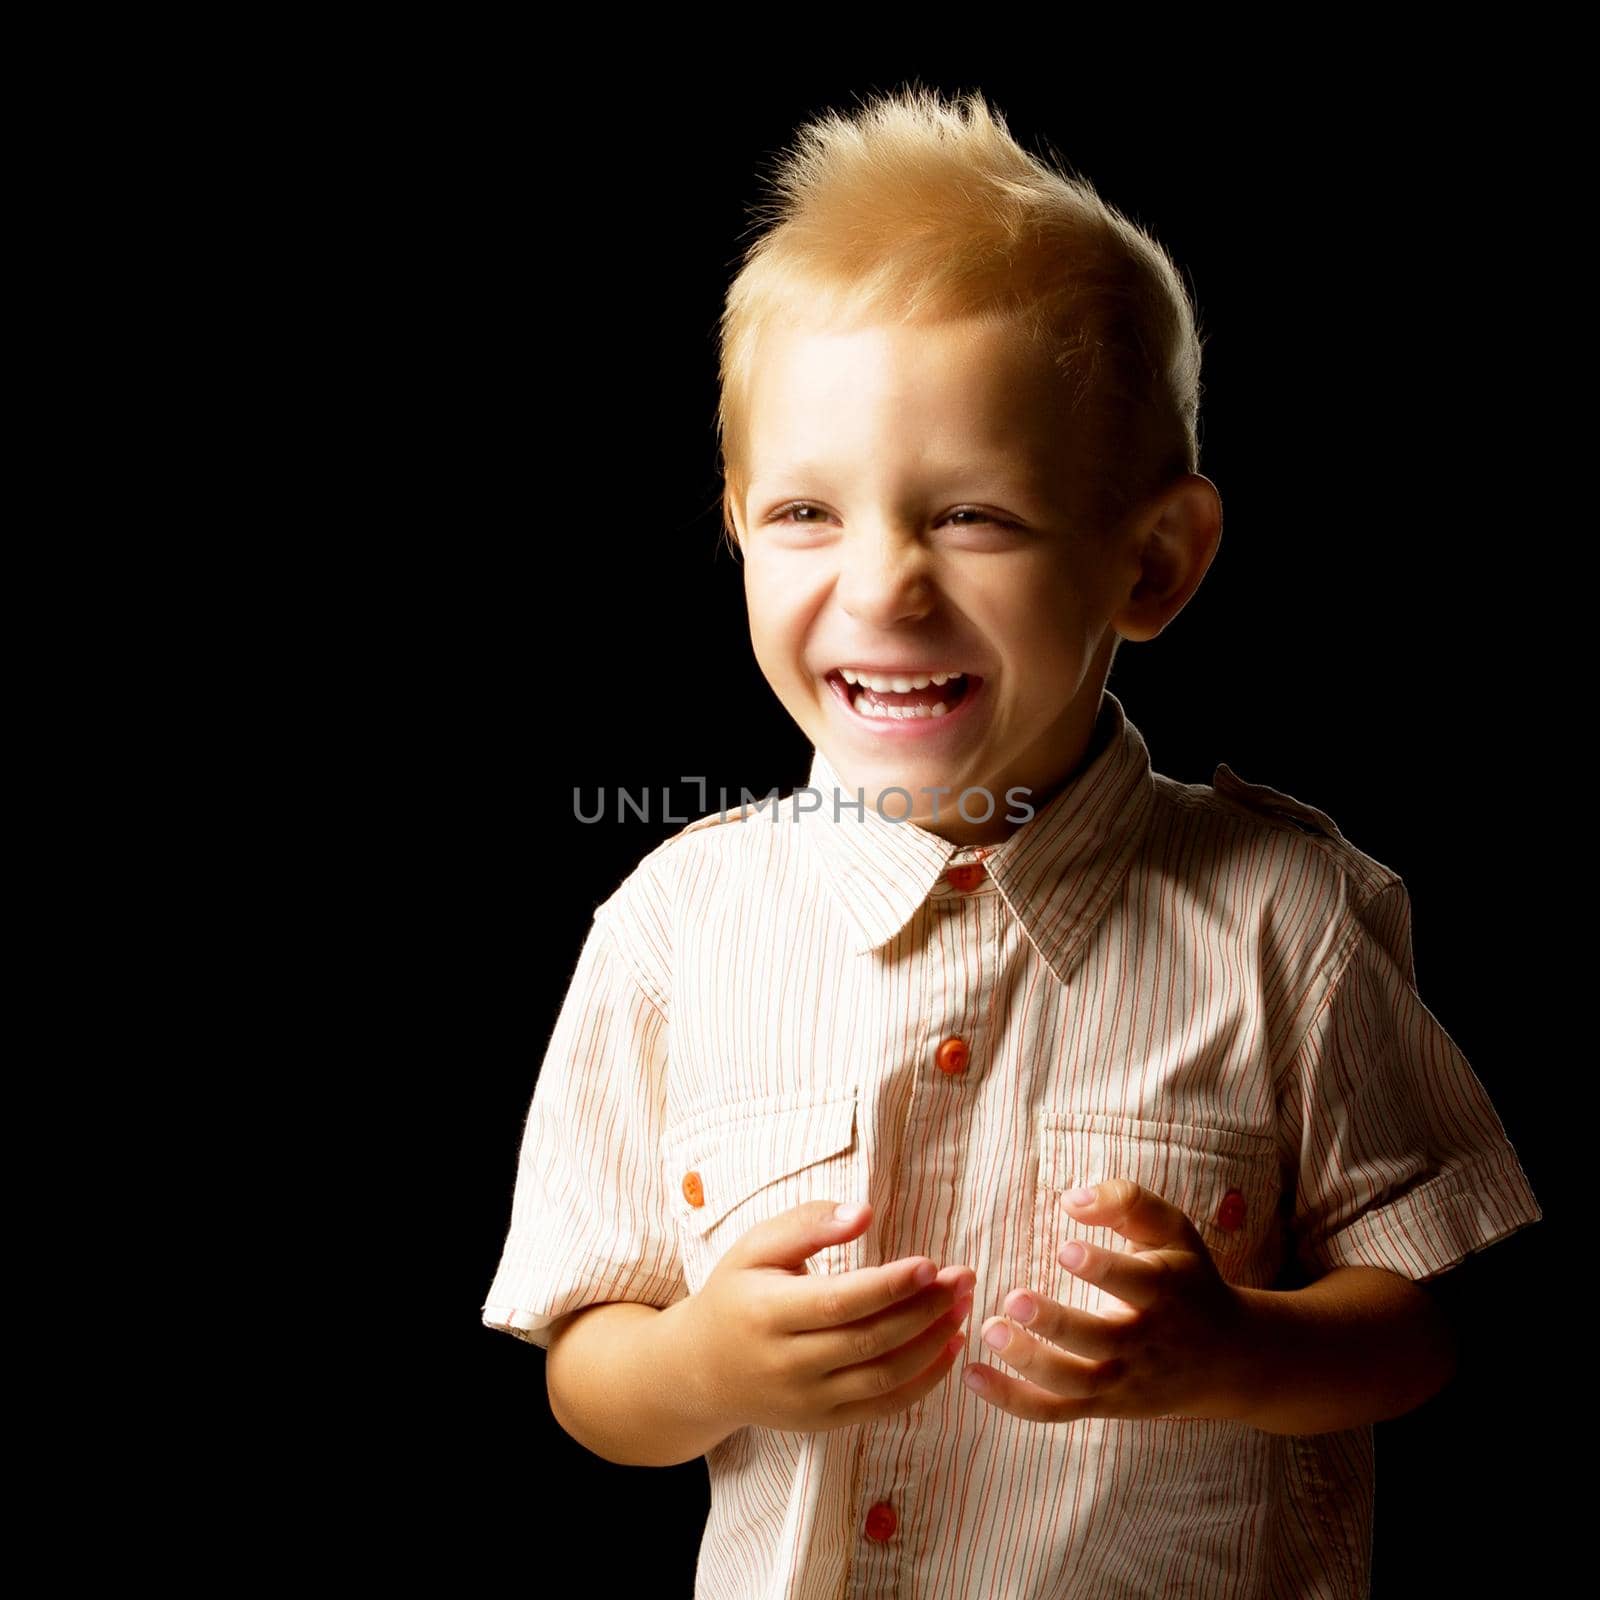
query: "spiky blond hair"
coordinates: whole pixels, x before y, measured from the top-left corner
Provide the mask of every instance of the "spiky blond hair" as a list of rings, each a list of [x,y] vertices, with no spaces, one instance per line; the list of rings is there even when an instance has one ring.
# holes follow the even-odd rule
[[[764,332],[779,324],[843,329],[874,321],[914,322],[973,317],[1018,327],[1048,353],[1067,388],[1082,497],[1078,511],[1091,532],[1114,533],[1137,503],[1182,473],[1197,471],[1201,339],[1184,281],[1160,242],[1100,198],[1089,181],[1025,152],[979,90],[945,102],[932,90],[914,86],[872,96],[849,117],[830,110],[802,125],[769,179],[772,195],[750,208],[757,236],[730,286],[720,320],[718,434],[723,472],[723,532],[737,549],[730,507],[743,504],[750,478],[747,429],[752,385]]]

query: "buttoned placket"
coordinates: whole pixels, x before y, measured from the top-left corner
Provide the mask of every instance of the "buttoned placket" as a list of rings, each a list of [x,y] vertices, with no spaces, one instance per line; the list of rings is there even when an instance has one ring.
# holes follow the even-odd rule
[[[910,1099],[903,1112],[898,1163],[890,1184],[896,1200],[879,1241],[882,1261],[916,1253],[908,1230],[915,1226],[920,1237],[931,1224],[940,1238],[976,1239],[978,1228],[966,1199],[972,1099],[988,1066],[988,1026],[1011,914],[984,864],[988,849],[970,846],[954,853],[913,923],[929,976],[923,1016],[911,1047],[915,1069],[903,1075]],[[949,1446],[939,1422],[948,1399],[937,1391],[922,1402],[920,1423],[912,1430],[904,1412],[862,1427],[857,1466],[856,1549],[849,1593],[862,1596],[905,1591],[913,1576],[900,1556],[908,1542],[920,1542],[928,1518],[943,1514],[922,1492],[934,1453]],[[963,1391],[954,1404],[962,1407],[977,1399]],[[970,1350],[972,1314],[962,1331]]]
[[[801,813],[841,912],[850,924],[856,959],[898,964],[919,964],[926,977],[912,1001],[917,1015],[895,1012],[895,1028],[916,1027],[912,1043],[874,1086],[876,1124],[873,1187],[880,1204],[869,1257],[880,1262],[930,1252],[973,1267],[975,1307],[985,1306],[1014,1286],[1032,1224],[1027,1206],[999,1206],[1026,1179],[1027,1154],[1015,1148],[1000,1168],[973,1165],[975,1110],[992,1059],[995,998],[1027,945],[1064,987],[1145,834],[1154,800],[1147,750],[1113,699],[1107,713],[1115,725],[1065,803],[1050,802],[1036,819],[998,845],[946,848],[930,833],[898,829],[868,809],[846,824],[824,807]],[[907,1591],[916,1578],[904,1561],[943,1511],[924,1490],[935,1470],[930,1463],[952,1443],[940,1420],[949,1413],[975,1430],[995,1426],[988,1403],[955,1383],[907,1411],[860,1428],[850,1511],[855,1532],[846,1593],[861,1596]],[[809,787],[857,802],[820,750],[814,753]],[[965,1358],[982,1359],[971,1333],[983,1318],[967,1316]],[[1033,1104],[1032,1084],[1008,1090],[1021,1104]]]

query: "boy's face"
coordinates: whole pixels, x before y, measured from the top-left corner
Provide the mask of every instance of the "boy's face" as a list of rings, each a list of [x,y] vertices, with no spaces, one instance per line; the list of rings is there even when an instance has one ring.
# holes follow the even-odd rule
[[[1034,808],[1076,768],[1092,733],[1122,609],[1140,578],[1138,559],[1074,520],[1072,433],[1060,384],[1046,359],[1009,331],[963,321],[920,326],[876,325],[850,332],[783,330],[767,335],[751,398],[748,494],[736,510],[754,655],[781,702],[839,773],[851,800],[859,785],[868,805],[960,843],[996,842],[1014,832],[1020,808],[1005,792],[1020,784]],[[841,669],[916,677],[949,672],[967,674],[966,686],[868,697],[842,679]],[[988,821],[968,823],[956,806],[965,788],[987,789],[994,799]],[[984,794],[972,794],[965,807],[974,818],[991,809]],[[869,702],[889,715],[862,714]]]

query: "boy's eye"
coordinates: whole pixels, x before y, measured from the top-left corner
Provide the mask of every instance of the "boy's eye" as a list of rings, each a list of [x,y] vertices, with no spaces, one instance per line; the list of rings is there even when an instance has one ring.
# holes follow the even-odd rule
[[[817,507],[809,503],[795,503],[781,509],[776,515],[776,520],[783,522],[794,522],[800,525],[815,525],[825,514]],[[946,520],[963,517],[974,519],[978,523],[994,521],[987,513],[975,508],[958,508],[946,514]],[[801,513],[816,513],[816,516],[806,516]],[[969,526],[975,523],[969,522],[957,525]]]

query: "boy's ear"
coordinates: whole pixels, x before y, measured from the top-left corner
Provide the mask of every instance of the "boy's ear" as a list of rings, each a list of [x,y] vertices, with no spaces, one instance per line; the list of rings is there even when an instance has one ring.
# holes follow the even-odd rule
[[[1119,629],[1127,638],[1144,641],[1158,636],[1182,610],[1199,586],[1217,552],[1222,526],[1222,505],[1214,483],[1203,475],[1190,472],[1149,500],[1129,522],[1124,537],[1142,564],[1142,575],[1119,616]]]

